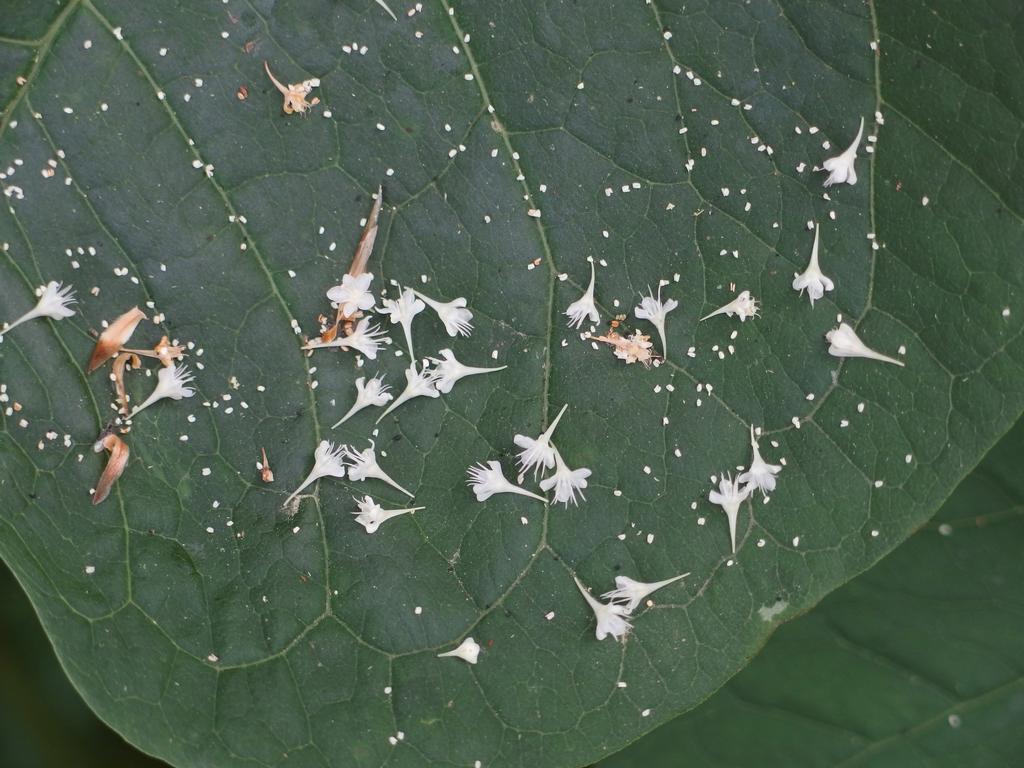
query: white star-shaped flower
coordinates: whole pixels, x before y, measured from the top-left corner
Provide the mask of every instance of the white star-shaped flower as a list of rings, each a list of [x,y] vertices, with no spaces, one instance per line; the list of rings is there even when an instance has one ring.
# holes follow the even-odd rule
[[[819,264],[819,226],[815,223],[815,234],[810,258],[808,266],[803,273],[795,273],[792,288],[802,294],[806,289],[812,308],[815,301],[821,299],[826,291],[832,291],[834,287],[833,281],[822,273]]]
[[[343,276],[342,283],[329,289],[326,294],[328,299],[338,305],[343,314],[350,317],[361,311],[367,311],[373,308],[375,304],[375,297],[369,289],[374,277],[372,273],[366,272],[356,276],[348,274]]]

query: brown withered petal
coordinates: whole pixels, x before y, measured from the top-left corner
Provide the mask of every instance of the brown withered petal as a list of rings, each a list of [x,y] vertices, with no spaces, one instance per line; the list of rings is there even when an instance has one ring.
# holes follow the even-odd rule
[[[147,316],[136,306],[123,314],[107,327],[99,337],[89,362],[87,370],[91,372],[102,365],[109,359],[115,356],[131,337],[140,321]]]
[[[96,452],[106,449],[109,453],[108,461],[98,481],[92,497],[92,504],[97,505],[106,499],[114,483],[123,473],[128,461],[130,451],[126,442],[113,433],[107,433],[93,446]]]
[[[265,448],[261,448],[262,458],[261,479],[266,483],[270,483],[274,481],[274,475],[270,467]]]
[[[184,346],[171,344],[167,336],[163,336],[159,343],[154,348],[154,352],[163,365],[167,367],[174,365],[175,361],[179,361],[183,359],[184,355]]]
[[[130,364],[133,368],[137,368],[141,367],[141,359],[133,352],[123,352],[117,356],[112,367],[112,374],[114,379],[115,389],[120,406],[120,412],[127,416],[130,411],[126,389],[124,382],[124,370],[126,365]]]
[[[378,192],[355,252],[351,266],[348,274],[354,277],[358,276],[365,272],[371,254],[374,246],[378,230],[378,221],[383,199],[382,187],[378,185]]]

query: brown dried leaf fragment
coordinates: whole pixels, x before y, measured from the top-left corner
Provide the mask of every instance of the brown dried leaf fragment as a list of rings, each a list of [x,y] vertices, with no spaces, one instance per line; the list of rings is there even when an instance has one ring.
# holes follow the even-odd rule
[[[105,431],[92,447],[97,453],[105,449],[109,452],[108,460],[94,491],[92,498],[92,504],[97,505],[106,499],[113,485],[125,470],[129,457],[130,452],[127,443],[119,437],[111,432]]]
[[[266,72],[275,87],[283,95],[283,111],[287,114],[304,114],[319,103],[319,98],[315,97],[307,102],[307,97],[314,87],[318,87],[321,83],[317,77],[305,80],[300,83],[284,85],[273,75],[269,68],[269,63],[264,62]]]
[[[87,371],[91,372],[102,365],[109,359],[117,355],[130,338],[141,320],[146,319],[146,315],[136,306],[119,317],[104,330],[99,337],[87,367]]]

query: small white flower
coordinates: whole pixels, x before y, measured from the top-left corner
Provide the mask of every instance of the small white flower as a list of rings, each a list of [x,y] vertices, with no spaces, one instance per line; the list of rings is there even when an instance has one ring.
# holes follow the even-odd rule
[[[815,234],[809,264],[804,273],[795,273],[792,288],[802,294],[806,288],[812,308],[815,301],[821,299],[826,291],[831,291],[835,288],[833,281],[822,273],[820,269],[818,256],[819,252],[819,226],[815,223]]]
[[[752,297],[748,290],[744,290],[739,294],[730,302],[709,314],[701,318],[701,321],[720,314],[724,314],[730,317],[736,315],[742,322],[749,317],[756,317],[759,313],[759,309],[756,298]]]
[[[380,468],[376,458],[374,441],[370,440],[370,447],[361,451],[357,451],[348,446],[343,446],[344,457],[347,463],[348,473],[349,478],[354,481],[363,481],[369,479],[378,479],[410,497],[415,496],[396,482]]]
[[[369,288],[374,276],[367,272],[356,276],[348,274],[343,276],[342,283],[329,289],[326,294],[328,299],[338,305],[344,315],[351,317],[362,311],[368,311],[374,307],[375,299]]]
[[[520,452],[518,458],[520,473],[520,479],[532,468],[536,477],[542,467],[549,469],[553,467],[555,462],[555,452],[550,440],[552,435],[567,407],[565,403],[548,429],[535,440],[520,434],[515,435],[514,443],[525,450]]]
[[[416,359],[413,349],[411,329],[413,318],[425,309],[425,303],[417,298],[415,293],[412,289],[406,288],[402,292],[398,299],[384,299],[383,308],[378,311],[389,316],[391,324],[401,324],[411,358]]]
[[[370,325],[370,319],[365,317],[360,319],[352,333],[347,335],[340,334],[328,342],[322,342],[319,338],[311,341],[301,348],[305,350],[314,350],[338,347],[348,350],[355,350],[368,359],[375,360],[381,345],[381,341],[387,335],[375,325]]]
[[[482,502],[499,493],[513,493],[529,497],[546,503],[547,499],[510,482],[504,477],[499,461],[488,461],[486,465],[479,463],[466,469],[469,479],[467,483],[473,490],[478,501]]]
[[[631,614],[648,595],[674,582],[689,576],[689,572],[671,578],[651,583],[646,583],[634,580],[628,577],[619,575],[615,577],[616,589],[603,594],[601,598],[617,602],[625,601],[626,614]]]
[[[133,418],[140,412],[149,406],[162,399],[169,398],[176,400],[192,397],[196,391],[188,385],[194,378],[186,365],[177,365],[163,367],[157,372],[158,381],[156,386],[148,398],[132,411],[129,418]]]
[[[842,154],[825,160],[823,164],[823,170],[828,171],[830,175],[825,181],[823,185],[829,187],[837,183],[846,183],[852,185],[856,184],[857,178],[854,165],[857,151],[863,135],[864,121],[863,116],[861,116],[859,129],[853,142]]]
[[[590,260],[591,276],[589,286],[583,295],[565,310],[564,314],[569,317],[568,326],[578,329],[582,325],[584,318],[589,317],[591,323],[599,323],[600,317],[595,305],[594,297],[595,277],[595,268],[593,260]]]
[[[356,401],[341,419],[333,425],[332,429],[336,428],[346,421],[359,411],[370,406],[381,407],[387,404],[394,396],[389,392],[390,387],[383,384],[383,376],[375,376],[367,382],[365,377],[358,377],[355,382],[357,393]]]
[[[440,658],[449,657],[454,657],[462,659],[471,664],[476,665],[481,648],[480,645],[476,643],[472,637],[468,637],[454,650],[436,655]]]
[[[554,503],[562,503],[567,507],[570,501],[577,506],[576,493],[578,489],[580,497],[586,500],[581,490],[587,487],[587,478],[593,473],[587,468],[572,470],[565,464],[559,451],[553,446],[556,470],[554,474],[540,482],[540,487],[545,493],[555,488]]]
[[[865,358],[893,364],[903,367],[904,362],[877,352],[867,347],[860,339],[852,327],[845,323],[841,323],[838,327],[827,332],[825,336],[830,345],[828,350],[831,355],[842,358],[853,357]]]
[[[435,379],[434,372],[424,365],[421,370],[417,370],[417,366],[414,361],[405,372],[407,384],[404,390],[377,420],[377,424],[387,415],[409,400],[419,396],[425,396],[433,398],[439,397],[440,393],[434,385]]]
[[[442,321],[449,336],[454,337],[461,335],[467,337],[471,335],[472,329],[471,321],[473,317],[472,311],[466,309],[467,303],[466,298],[460,297],[446,303],[435,300],[415,290],[415,295],[433,309]]]
[[[679,307],[677,300],[669,299],[662,303],[660,295],[661,288],[666,283],[659,281],[657,299],[651,291],[649,296],[642,298],[640,305],[634,308],[634,313],[637,318],[647,320],[653,324],[658,331],[661,342],[663,356],[667,354],[667,348],[665,332],[665,321],[667,313]]]
[[[358,512],[353,512],[355,521],[364,527],[367,533],[371,534],[375,533],[381,524],[394,517],[424,509],[424,507],[420,507],[392,510],[384,510],[371,496],[365,495],[362,500],[354,499],[358,506]]]
[[[593,597],[578,578],[574,576],[574,580],[579,590],[586,600],[593,612],[597,621],[595,633],[597,640],[602,640],[610,634],[617,641],[626,636],[632,626],[625,617],[629,614],[625,605],[613,602],[605,604]]]
[[[345,467],[343,462],[346,446],[342,445],[336,447],[331,441],[323,440],[318,445],[315,451],[314,467],[299,486],[285,501],[282,506],[287,507],[292,500],[303,490],[316,480],[326,476],[341,478],[345,476]]]
[[[36,318],[47,317],[58,320],[73,316],[76,312],[69,307],[76,303],[72,286],[63,287],[61,283],[52,280],[44,287],[35,307],[4,327],[0,329],[0,342],[6,333],[22,323]]]
[[[709,495],[709,502],[721,506],[727,516],[729,525],[732,553],[736,553],[736,534],[738,513],[740,504],[746,499],[752,489],[750,485],[740,488],[738,479],[734,480],[728,475],[723,473],[720,480],[718,491],[712,490]]]
[[[434,385],[440,393],[450,393],[455,383],[460,379],[466,376],[484,374],[504,370],[508,366],[503,366],[491,368],[471,367],[463,364],[455,358],[454,353],[449,349],[442,349],[439,353],[443,359],[433,358],[427,358],[434,366],[433,374],[434,378]]]
[[[770,464],[763,460],[759,452],[759,444],[754,434],[753,425],[750,429],[750,437],[752,452],[752,460],[748,470],[738,475],[737,482],[746,484],[752,492],[754,487],[761,491],[763,496],[766,496],[776,488],[776,476],[781,470],[783,466]]]

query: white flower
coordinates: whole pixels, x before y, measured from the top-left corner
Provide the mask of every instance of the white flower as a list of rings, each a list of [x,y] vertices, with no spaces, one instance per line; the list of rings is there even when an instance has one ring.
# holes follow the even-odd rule
[[[590,259],[591,277],[589,285],[585,293],[565,310],[564,314],[569,317],[568,326],[578,329],[582,324],[585,317],[588,317],[593,324],[599,322],[600,317],[595,305],[594,297],[595,275],[594,261]]]
[[[380,468],[376,458],[374,441],[370,440],[370,447],[362,451],[356,451],[348,446],[343,446],[344,455],[347,465],[349,478],[354,481],[362,481],[373,478],[381,480],[387,484],[410,497],[415,496],[396,482]]]
[[[446,303],[435,300],[415,290],[415,295],[432,308],[442,321],[449,336],[454,337],[459,335],[467,336],[471,335],[472,327],[471,321],[473,316],[472,312],[466,308],[467,302],[465,298],[461,297]]]
[[[823,164],[823,169],[829,172],[829,176],[824,183],[825,188],[837,183],[846,183],[852,185],[856,184],[857,178],[854,165],[857,151],[863,135],[864,122],[863,115],[860,120],[860,126],[855,138],[851,144],[842,154],[825,160]]]
[[[376,300],[369,289],[374,274],[366,272],[356,276],[348,274],[343,276],[342,283],[329,289],[326,294],[328,299],[338,305],[344,315],[351,317],[358,312],[373,309]]]
[[[756,317],[760,311],[756,300],[747,289],[739,294],[730,302],[709,314],[701,318],[701,321],[720,314],[724,314],[731,317],[735,314],[742,322],[749,317]]]
[[[675,300],[669,299],[662,303],[660,296],[661,287],[666,283],[659,281],[657,298],[654,297],[653,292],[647,297],[642,298],[640,305],[634,308],[634,313],[637,318],[649,320],[658,331],[661,340],[663,356],[667,354],[667,348],[665,332],[665,321],[667,313],[677,308],[679,303]]]
[[[613,602],[606,604],[602,603],[592,596],[579,579],[574,576],[574,580],[579,590],[586,600],[593,612],[597,621],[595,634],[598,641],[602,640],[610,634],[617,641],[626,636],[632,626],[624,617],[629,615],[625,605]]]
[[[750,430],[750,437],[752,452],[752,460],[748,470],[738,475],[737,482],[747,484],[750,490],[756,488],[760,490],[764,496],[773,491],[777,485],[775,475],[781,471],[782,466],[765,463],[759,452],[759,446],[754,434],[753,425]]]
[[[434,385],[435,377],[434,372],[429,370],[427,366],[423,366],[422,370],[417,370],[417,366],[414,361],[405,372],[407,383],[406,388],[382,415],[377,419],[377,423],[394,410],[409,400],[419,396],[425,396],[433,398],[439,397],[440,393]]]
[[[556,468],[554,474],[540,482],[540,488],[545,492],[549,492],[553,486],[555,490],[554,503],[562,503],[567,507],[570,500],[574,505],[578,505],[575,492],[580,491],[580,497],[586,500],[581,490],[587,487],[587,479],[591,474],[591,470],[584,468],[572,470],[565,464],[559,451],[553,446]]]
[[[463,364],[455,358],[454,353],[449,349],[442,349],[439,353],[443,359],[427,358],[435,366],[433,371],[434,385],[440,393],[449,393],[457,381],[466,376],[490,373],[504,370],[508,366],[503,366],[491,368],[471,367]]]
[[[355,521],[364,527],[367,533],[371,534],[375,533],[381,524],[394,517],[424,509],[424,507],[420,507],[392,510],[384,510],[371,496],[365,495],[362,500],[356,499],[358,511],[353,513],[355,517]]]
[[[61,283],[52,280],[44,287],[35,307],[0,330],[0,341],[2,341],[2,336],[17,326],[27,321],[38,318],[45,317],[58,320],[73,316],[76,312],[69,307],[76,302],[72,286],[63,287]]]
[[[740,488],[738,479],[734,480],[728,475],[723,473],[720,480],[718,491],[712,490],[709,495],[709,501],[722,507],[728,518],[732,551],[735,555],[736,549],[736,533],[738,512],[740,504],[746,499],[750,492],[751,486]]]
[[[806,289],[812,308],[815,301],[821,299],[826,291],[832,291],[834,287],[833,281],[821,272],[818,259],[819,247],[819,226],[815,223],[815,234],[809,264],[804,273],[795,273],[792,285],[793,289],[801,293]]]
[[[356,401],[341,419],[333,425],[332,429],[336,428],[346,421],[359,411],[369,406],[382,407],[393,399],[393,395],[389,393],[390,387],[383,384],[383,376],[375,376],[367,382],[365,377],[358,377],[355,382],[357,393]]]
[[[470,467],[466,470],[469,477],[467,483],[473,490],[478,501],[483,502],[496,493],[513,493],[529,497],[546,503],[547,499],[510,482],[504,477],[499,461],[489,461],[486,466],[482,463]]]
[[[303,490],[316,480],[326,476],[341,478],[345,476],[345,467],[343,462],[346,446],[342,445],[336,446],[329,441],[323,440],[318,445],[315,451],[314,467],[299,486],[285,501],[282,506],[287,507],[292,500]]]
[[[601,597],[615,602],[620,601],[625,601],[626,614],[631,614],[646,597],[656,591],[674,582],[689,576],[689,572],[671,578],[656,582],[650,583],[639,582],[628,577],[619,575],[615,577],[616,589],[605,593]]]
[[[312,340],[301,348],[305,350],[314,350],[338,347],[348,350],[354,350],[371,360],[375,360],[381,345],[381,340],[387,335],[375,325],[371,326],[369,318],[360,319],[351,334],[347,335],[340,334],[328,342],[324,342],[319,339]]]
[[[402,326],[411,358],[415,359],[413,348],[411,330],[413,318],[425,309],[425,303],[417,298],[413,289],[405,288],[398,299],[384,299],[382,308],[377,311],[389,315],[392,325],[400,323]]]
[[[454,657],[462,659],[471,664],[476,665],[481,648],[480,645],[476,643],[472,637],[468,637],[455,649],[448,652],[437,654],[438,658],[449,657]]]
[[[524,450],[519,453],[518,459],[520,467],[520,480],[532,467],[535,477],[542,467],[549,469],[553,467],[555,462],[555,452],[553,447],[550,443],[550,439],[562,416],[567,408],[567,404],[565,404],[547,430],[535,440],[520,434],[515,435],[514,443]]]
[[[865,358],[889,363],[904,367],[904,362],[874,351],[866,346],[860,339],[852,328],[847,323],[841,323],[838,327],[826,333],[826,339],[830,345],[828,350],[831,355],[842,358],[851,357]]]
[[[186,365],[177,365],[163,367],[157,372],[158,381],[156,386],[148,398],[132,411],[129,418],[133,418],[140,412],[149,406],[162,399],[169,398],[176,400],[192,397],[196,391],[188,385],[194,378]]]

